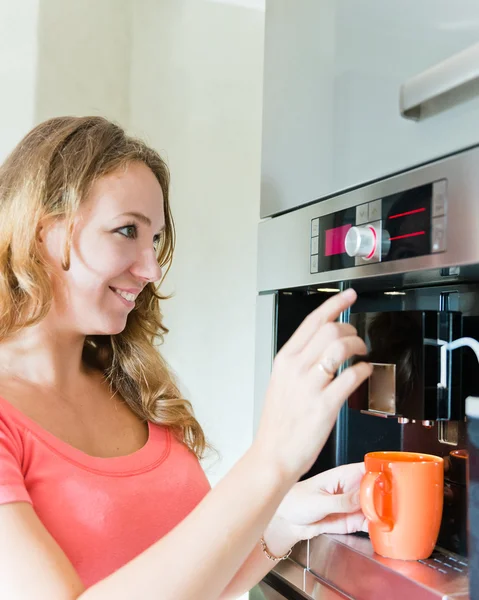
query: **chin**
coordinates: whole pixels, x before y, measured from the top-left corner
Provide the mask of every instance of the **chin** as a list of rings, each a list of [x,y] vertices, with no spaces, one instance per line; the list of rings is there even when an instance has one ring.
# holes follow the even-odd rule
[[[101,326],[89,331],[87,335],[97,335],[101,336],[110,335],[116,335],[124,331],[126,327],[126,318],[121,323],[118,319],[116,323],[105,323]]]
[[[125,330],[126,326],[126,322],[119,326],[115,326],[117,327],[111,326],[113,327],[108,328],[108,332],[103,335],[116,335],[121,333]]]

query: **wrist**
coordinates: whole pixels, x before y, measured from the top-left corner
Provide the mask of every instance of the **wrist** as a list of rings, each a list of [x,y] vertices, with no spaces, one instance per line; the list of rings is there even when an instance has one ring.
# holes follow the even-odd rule
[[[288,552],[299,540],[289,523],[280,517],[274,516],[273,518],[266,528],[263,535],[263,539],[270,553],[276,557],[280,557],[288,553]]]
[[[255,462],[257,472],[266,477],[281,493],[283,498],[297,481],[298,476],[282,465],[281,461],[278,457],[278,452],[263,440],[256,438],[250,448],[249,452]]]

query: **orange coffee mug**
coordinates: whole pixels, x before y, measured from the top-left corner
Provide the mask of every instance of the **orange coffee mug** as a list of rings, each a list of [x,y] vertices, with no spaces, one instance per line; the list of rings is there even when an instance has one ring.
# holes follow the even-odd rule
[[[444,486],[444,462],[441,457],[411,452],[372,452],[365,455],[366,473],[361,481],[360,496],[361,508],[369,522],[369,533],[374,551],[385,557],[406,560],[418,560],[428,558],[432,553],[438,537],[442,517]]]

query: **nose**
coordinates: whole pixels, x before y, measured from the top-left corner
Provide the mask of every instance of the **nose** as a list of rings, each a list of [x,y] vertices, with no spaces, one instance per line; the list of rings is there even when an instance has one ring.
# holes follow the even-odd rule
[[[162,276],[162,270],[158,262],[154,248],[143,250],[140,257],[131,269],[131,273],[138,279],[142,279],[148,282],[155,282],[160,280]]]

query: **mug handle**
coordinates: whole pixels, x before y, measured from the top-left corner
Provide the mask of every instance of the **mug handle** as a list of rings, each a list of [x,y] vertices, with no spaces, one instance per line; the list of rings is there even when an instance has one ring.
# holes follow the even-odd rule
[[[379,482],[379,479],[384,477],[384,474],[380,472],[367,472],[363,477],[360,486],[360,502],[362,511],[368,520],[378,526],[381,531],[390,532],[393,528],[393,523],[388,519],[382,519],[378,514],[374,502],[374,492],[375,484]]]

